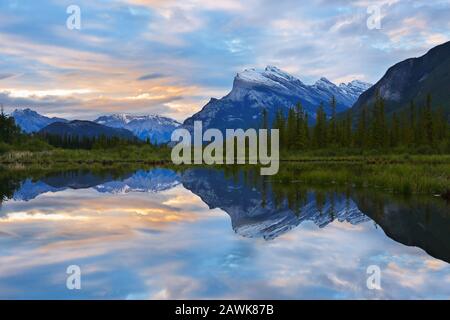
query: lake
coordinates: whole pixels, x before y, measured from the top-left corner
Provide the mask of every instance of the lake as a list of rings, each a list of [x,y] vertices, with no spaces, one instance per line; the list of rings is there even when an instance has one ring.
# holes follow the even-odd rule
[[[143,170],[101,171],[78,170],[55,172],[40,176],[1,181],[0,234],[0,299],[414,299],[450,299],[450,205],[440,198],[431,196],[400,197],[377,190],[303,185],[300,181],[286,182],[259,176],[258,171],[246,169],[190,168],[178,171],[161,167]],[[81,273],[81,290],[69,290],[66,285],[67,268],[72,265],[79,266]],[[380,269],[380,289],[369,289],[367,282],[371,265]]]

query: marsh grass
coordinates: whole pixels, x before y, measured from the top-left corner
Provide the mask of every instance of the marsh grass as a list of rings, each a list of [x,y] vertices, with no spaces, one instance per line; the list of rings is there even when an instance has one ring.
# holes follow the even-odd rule
[[[337,163],[332,161],[311,163],[305,162],[290,163],[281,167],[279,174],[275,177],[286,183],[295,180],[308,184],[328,184],[345,185],[358,188],[369,188],[380,189],[390,193],[403,194],[443,194],[450,189],[450,162],[442,162],[441,159],[434,161],[425,161],[425,159],[416,159],[416,162],[385,162],[381,161],[369,162],[364,161],[348,163],[341,162]]]
[[[134,146],[130,145],[122,148],[106,149],[94,149],[90,150],[78,149],[56,149],[38,152],[20,151],[13,151],[7,152],[0,156],[0,163],[10,165],[15,164],[38,165],[53,165],[59,163],[70,165],[75,163],[82,164],[109,163],[138,162],[142,163],[149,162],[160,162],[170,160],[170,149],[165,147],[157,148],[150,146]]]
[[[334,185],[377,189],[396,194],[447,194],[450,189],[450,155],[418,155],[402,154],[372,155],[350,155],[324,156],[305,154],[292,154],[289,156],[283,155],[279,173],[270,177],[271,180],[280,181],[285,184],[297,181],[307,184]],[[118,168],[141,168],[153,165],[167,165],[180,171],[193,166],[176,166],[171,163],[169,147],[155,148],[151,146],[125,146],[127,147],[104,150],[79,150],[55,149],[38,152],[21,151],[7,152],[0,156],[0,162],[9,171],[24,171],[33,172],[63,170],[82,168],[96,170],[114,170]],[[237,170],[256,167],[249,165],[236,165],[232,166],[216,166],[233,170]]]

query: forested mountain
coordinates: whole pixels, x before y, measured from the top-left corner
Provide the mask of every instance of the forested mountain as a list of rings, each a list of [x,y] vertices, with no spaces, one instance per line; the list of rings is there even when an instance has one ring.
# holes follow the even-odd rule
[[[433,97],[433,109],[443,108],[444,112],[446,116],[450,115],[450,41],[429,50],[425,55],[417,58],[411,58],[396,64],[387,70],[386,74],[373,86],[362,94],[352,108],[354,112],[360,111],[363,106],[369,106],[374,104],[377,93],[384,99],[386,111],[388,115],[408,109],[412,101],[417,105],[425,105],[429,94]]]

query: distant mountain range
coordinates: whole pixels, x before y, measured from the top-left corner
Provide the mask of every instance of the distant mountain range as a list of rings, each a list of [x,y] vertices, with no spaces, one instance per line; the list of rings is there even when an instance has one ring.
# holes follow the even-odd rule
[[[17,201],[29,201],[43,194],[50,192],[54,193],[63,191],[69,189],[83,189],[92,188],[101,193],[120,194],[124,194],[132,192],[140,192],[155,193],[170,189],[180,184],[178,175],[174,171],[163,168],[156,168],[148,171],[139,170],[131,174],[127,174],[119,179],[110,173],[97,175],[84,171],[74,171],[58,174],[44,178],[38,181],[34,181],[30,179],[25,180],[14,194],[13,199]]]
[[[246,183],[243,175],[233,178],[227,177],[225,172],[208,168],[197,168],[184,171],[180,178],[184,187],[200,197],[205,204],[211,209],[219,208],[230,216],[233,230],[241,236],[251,238],[263,238],[267,240],[273,239],[291,230],[306,221],[311,221],[321,228],[325,227],[336,219],[341,222],[346,221],[354,225],[371,220],[360,211],[355,203],[343,196],[339,196],[322,206],[318,204],[313,194],[308,195],[303,205],[296,212],[290,208],[286,200],[277,204],[274,193],[270,192],[264,196],[260,190]]]
[[[148,139],[153,143],[159,144],[169,142],[172,131],[181,124],[173,119],[156,115],[136,116],[120,114],[101,116],[93,122],[77,120],[71,122],[65,119],[56,117],[50,118],[42,115],[30,109],[16,109],[11,115],[15,120],[16,124],[26,133],[32,133],[42,131],[43,133],[62,134],[66,134],[82,136],[97,136],[101,134],[108,136],[112,134],[120,137],[129,138],[129,131],[138,138],[144,141]],[[109,130],[109,128],[124,129],[119,131]],[[107,126],[108,129],[102,128]]]
[[[307,85],[291,75],[273,66],[268,66],[262,71],[251,69],[245,70],[236,75],[231,92],[221,99],[213,99],[200,111],[184,121],[183,127],[191,128],[195,120],[202,120],[205,129],[212,127],[221,129],[230,128],[242,128],[259,127],[261,123],[261,116],[263,108],[267,109],[270,123],[272,122],[276,112],[280,107],[285,112],[300,101],[313,123],[318,106],[323,102],[326,106],[325,111],[330,114],[329,102],[332,96],[335,96],[337,104],[337,112],[344,111],[351,107],[361,93],[368,89],[371,85],[367,83],[355,80],[346,84],[335,85],[325,78],[321,78],[313,85]],[[182,124],[172,119],[156,115],[135,116],[122,114],[102,115],[93,122],[107,127],[130,130],[136,137],[142,140],[150,139],[152,143],[165,143],[170,141],[171,133]],[[24,132],[30,133],[42,130],[55,132],[69,132],[74,133],[81,124],[77,123],[64,126],[59,124],[49,128],[45,128],[53,123],[69,123],[66,119],[45,117],[30,109],[16,110],[11,114]]]
[[[47,135],[65,136],[78,137],[97,138],[103,136],[108,138],[115,137],[128,140],[134,140],[135,138],[134,134],[130,131],[126,129],[120,128],[114,128],[106,126],[90,121],[75,120],[68,122],[55,122],[50,124],[42,129],[37,133]]]
[[[326,114],[331,114],[329,102],[333,95],[336,99],[337,105],[336,112],[343,112],[351,108],[357,113],[364,104],[370,107],[373,103],[377,92],[384,98],[387,113],[402,110],[413,100],[419,105],[423,104],[428,93],[432,94],[433,107],[443,107],[450,116],[450,41],[432,49],[422,57],[408,59],[389,68],[385,75],[374,85],[357,80],[337,85],[323,77],[312,85],[307,85],[293,76],[273,66],[269,66],[262,70],[248,69],[235,75],[232,91],[220,99],[213,98],[199,111],[184,121],[182,127],[192,129],[194,121],[202,121],[204,129],[211,128],[218,128],[223,130],[227,128],[257,128],[261,126],[262,113],[265,108],[268,112],[269,123],[273,122],[275,114],[279,109],[285,112],[300,101],[309,117],[311,123],[313,123],[318,106],[324,102]],[[96,119],[95,123],[113,128],[126,129],[142,140],[150,139],[154,143],[164,143],[170,141],[171,132],[181,125],[176,120],[160,116],[136,116],[116,114],[102,116]],[[66,119],[45,117],[29,109],[16,110],[11,114],[25,133],[36,132],[53,123],[68,123]]]
[[[406,245],[419,247],[435,257],[448,262],[450,261],[449,221],[445,204],[436,206],[429,202],[424,202],[419,198],[414,198],[411,203],[397,200],[389,195],[368,193],[363,190],[354,190],[349,198],[346,194],[330,192],[320,201],[313,192],[306,192],[300,206],[293,208],[289,204],[288,198],[276,200],[276,195],[270,186],[266,189],[252,187],[243,174],[232,177],[219,170],[204,167],[189,169],[179,173],[163,167],[126,173],[119,176],[109,172],[93,173],[83,170],[63,172],[45,177],[39,180],[28,179],[22,182],[12,197],[15,201],[30,201],[42,194],[61,192],[68,189],[82,189],[91,188],[101,193],[112,194],[123,194],[136,192],[153,193],[161,192],[181,185],[200,197],[209,208],[219,208],[230,216],[233,230],[241,236],[253,238],[275,239],[301,224],[309,221],[322,228],[337,220],[355,225],[373,220],[391,239]]]
[[[384,97],[387,113],[401,110],[409,106],[412,100],[418,105],[424,105],[428,94],[431,93],[433,107],[443,107],[448,115],[450,115],[450,41],[441,45],[434,47],[421,57],[408,59],[396,64],[388,69],[386,73],[376,84],[361,95],[353,107],[356,112],[365,105],[370,106],[374,103],[377,91],[383,99]]]
[[[57,122],[61,122],[63,123],[68,122],[68,120],[60,118],[55,117],[51,118],[41,115],[35,111],[28,109],[17,109],[13,111],[11,115],[15,120],[16,124],[21,128],[24,133],[30,133],[37,132],[50,124]]]
[[[181,124],[173,119],[156,115],[136,116],[121,114],[114,114],[116,115],[102,116],[95,120],[95,122],[109,127],[126,129],[132,132],[137,137],[142,140],[147,140],[147,137],[153,143],[164,143],[170,141],[172,132]]]
[[[330,114],[329,102],[334,95],[337,103],[337,112],[344,111],[351,107],[361,94],[371,86],[371,84],[355,80],[346,84],[335,85],[326,78],[322,78],[313,85],[307,85],[293,76],[273,66],[269,66],[261,71],[250,69],[238,73],[234,79],[233,88],[229,94],[220,99],[212,99],[198,112],[184,121],[183,126],[191,129],[194,121],[203,121],[203,128],[241,128],[260,127],[262,112],[264,108],[268,111],[269,121],[273,121],[276,112],[279,108],[285,112],[300,101],[309,116],[310,122],[314,121],[318,106],[323,102],[325,106],[325,113]]]

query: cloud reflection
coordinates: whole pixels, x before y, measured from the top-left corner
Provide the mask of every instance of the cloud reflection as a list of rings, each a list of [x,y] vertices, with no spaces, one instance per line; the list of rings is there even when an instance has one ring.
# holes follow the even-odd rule
[[[354,225],[344,220],[334,220],[322,229],[312,221],[308,221],[270,241],[259,238],[245,238],[231,230],[229,215],[220,209],[210,209],[199,197],[179,184],[156,193],[139,192],[117,193],[101,193],[94,187],[83,189],[44,193],[29,201],[11,200],[3,203],[0,216],[0,298],[63,298],[67,299],[92,298],[143,299],[210,299],[214,298],[237,299],[310,299],[331,298],[335,299],[450,298],[450,267],[448,263],[432,258],[419,248],[405,246],[389,238],[371,220]],[[75,292],[65,289],[66,269],[69,264],[80,265],[82,272],[82,290]],[[366,288],[367,267],[373,264],[379,265],[382,271],[381,291],[371,291]]]

